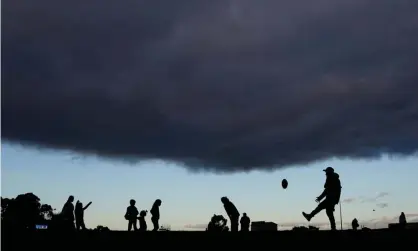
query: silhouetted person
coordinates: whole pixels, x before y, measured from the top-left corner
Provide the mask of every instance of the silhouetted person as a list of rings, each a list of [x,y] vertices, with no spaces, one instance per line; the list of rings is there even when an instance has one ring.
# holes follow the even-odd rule
[[[85,210],[90,206],[92,202],[89,202],[84,208],[83,205],[80,201],[77,201],[75,207],[75,212],[74,210],[75,215],[76,229],[79,230],[81,229],[84,230],[86,229],[84,221],[84,210]]]
[[[227,226],[226,227],[227,221],[222,215],[218,215],[214,214],[211,219],[206,230],[212,232],[220,232],[227,231],[229,230]]]
[[[211,220],[208,224],[206,231],[212,232],[216,231],[215,221],[214,223],[213,219],[211,219]]]
[[[401,228],[405,228],[407,223],[405,214],[403,213],[405,212],[401,212],[401,214],[399,218],[399,224]]]
[[[319,196],[318,196],[316,200],[319,204],[309,215],[302,211],[303,216],[309,221],[317,214],[324,209],[325,209],[330,222],[331,228],[332,230],[336,230],[336,227],[334,215],[335,205],[339,203],[341,192],[341,185],[338,174],[333,171],[335,170],[331,167],[327,167],[324,171],[326,174],[326,180],[323,193]],[[321,201],[325,196],[325,200]]]
[[[352,222],[352,228],[353,230],[357,230],[359,226],[359,225],[358,221],[355,217]]]
[[[142,210],[139,215],[141,216],[138,217],[139,223],[139,231],[147,231],[147,224],[145,219],[147,212],[146,210]]]
[[[131,231],[133,226],[134,230],[137,230],[137,217],[139,213],[135,205],[136,203],[136,201],[132,199],[130,201],[130,206],[127,207],[127,210],[125,215],[125,219],[128,220],[128,231]]]
[[[239,212],[233,203],[226,197],[222,197],[221,200],[224,206],[226,212],[230,219],[231,223],[231,232],[236,232],[238,231],[239,221],[239,216],[240,216]]]
[[[66,203],[65,203],[61,212],[62,219],[65,229],[69,230],[73,230],[75,229],[74,222],[74,207],[73,203],[74,199],[74,196],[70,195],[68,199]]]
[[[153,230],[151,231],[158,231],[159,227],[159,223],[160,215],[159,207],[161,206],[162,202],[160,199],[157,199],[154,203],[150,211],[152,218],[151,216],[151,220],[153,224]]]
[[[244,214],[243,212],[243,216],[242,216],[240,221],[241,227],[241,231],[246,232],[248,232],[250,228],[250,219],[245,212]]]
[[[206,230],[207,231],[208,231],[212,232],[217,231],[217,227],[218,221],[217,217],[218,217],[215,213],[211,218],[210,223],[209,221],[208,226]]]

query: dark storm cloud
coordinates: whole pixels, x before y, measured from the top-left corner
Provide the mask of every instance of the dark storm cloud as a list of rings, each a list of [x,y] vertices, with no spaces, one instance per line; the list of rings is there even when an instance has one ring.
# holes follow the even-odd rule
[[[158,0],[136,1],[85,0],[59,1],[51,0],[19,1],[5,0],[2,5],[2,138],[8,141],[55,149],[69,149],[77,152],[133,161],[149,158],[165,159],[186,164],[190,170],[208,170],[228,172],[304,164],[333,157],[344,158],[375,158],[385,153],[403,156],[415,153],[418,147],[418,19],[418,2],[414,0],[321,0],[317,1],[237,0],[166,1]]]

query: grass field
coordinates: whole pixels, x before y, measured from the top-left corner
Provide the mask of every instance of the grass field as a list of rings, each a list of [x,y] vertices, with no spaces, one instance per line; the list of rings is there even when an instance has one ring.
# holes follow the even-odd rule
[[[159,250],[164,248],[199,249],[230,247],[234,249],[257,248],[271,248],[278,249],[291,247],[331,249],[342,248],[362,248],[369,244],[371,248],[403,245],[414,246],[418,240],[418,230],[407,230],[399,231],[387,230],[355,231],[290,231],[233,233],[183,232],[179,231],[163,232],[128,232],[120,231],[98,232],[91,231],[67,234],[47,231],[41,231],[29,233],[12,233],[2,230],[2,250],[22,250],[22,248],[33,250],[57,250],[67,249],[96,250],[114,248],[118,250],[127,249],[141,249],[155,247]]]

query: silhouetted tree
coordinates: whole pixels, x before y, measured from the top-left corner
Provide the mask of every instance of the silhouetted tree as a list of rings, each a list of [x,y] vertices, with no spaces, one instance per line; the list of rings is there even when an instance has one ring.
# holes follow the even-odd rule
[[[44,224],[48,221],[52,219],[53,215],[53,208],[49,205],[40,203],[40,198],[32,193],[27,193],[25,194],[19,194],[16,198],[12,199],[6,198],[1,198],[1,215],[2,225],[6,226],[7,228],[14,227],[21,229],[34,229],[36,224]]]
[[[42,204],[40,208],[40,214],[42,218],[43,216],[43,219],[47,220],[51,220],[53,218],[54,214],[53,212],[54,210],[50,205],[46,204]]]
[[[6,216],[7,215],[6,211],[9,206],[11,203],[12,199],[6,198],[1,197],[1,220],[3,220]]]

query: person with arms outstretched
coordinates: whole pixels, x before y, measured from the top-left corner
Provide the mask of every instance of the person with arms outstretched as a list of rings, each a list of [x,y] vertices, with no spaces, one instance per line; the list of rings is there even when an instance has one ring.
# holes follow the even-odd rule
[[[239,223],[239,218],[240,214],[239,212],[233,203],[226,197],[222,197],[221,200],[222,204],[223,202],[224,208],[225,210],[230,219],[231,225],[231,232],[236,232],[238,231]]]
[[[158,231],[159,227],[159,223],[160,215],[159,207],[161,206],[162,202],[160,199],[157,199],[154,203],[150,211],[152,218],[151,216],[151,220],[153,224],[153,230],[151,231]]]
[[[84,230],[86,229],[84,221],[84,212],[92,203],[93,202],[89,202],[84,208],[83,205],[80,201],[77,201],[76,204],[75,209],[75,213],[76,229],[79,230]]]
[[[325,209],[331,225],[331,230],[336,230],[336,225],[334,216],[335,206],[339,203],[341,192],[341,183],[338,175],[331,166],[323,170],[326,174],[326,181],[324,186],[324,190],[321,195],[317,197],[316,201],[320,204],[309,214],[302,212],[303,216],[309,221],[317,214],[324,209]]]
[[[135,205],[136,203],[136,201],[132,199],[130,201],[130,206],[127,207],[127,210],[125,215],[125,219],[128,220],[128,231],[132,231],[132,226],[136,232],[137,228],[137,217],[139,213]]]

